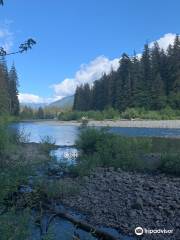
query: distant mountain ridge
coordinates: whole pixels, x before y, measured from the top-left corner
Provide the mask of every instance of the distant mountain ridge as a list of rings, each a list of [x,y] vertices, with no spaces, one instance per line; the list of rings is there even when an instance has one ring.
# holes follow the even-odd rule
[[[74,95],[70,96],[68,96],[56,101],[49,104],[48,107],[56,107],[64,109],[67,108],[71,108],[73,107],[74,99]]]
[[[45,107],[49,105],[46,103],[30,103],[26,102],[28,103],[20,103],[21,108],[22,107],[26,107],[25,106],[29,107],[33,109],[38,109],[40,107],[44,108]]]
[[[65,109],[66,108],[71,108],[73,107],[74,99],[74,95],[70,96],[68,96],[61,99],[53,102],[49,104],[45,103],[20,103],[21,107],[25,107],[26,106],[36,110],[37,109],[40,107],[44,108],[45,107],[49,108],[54,107]]]

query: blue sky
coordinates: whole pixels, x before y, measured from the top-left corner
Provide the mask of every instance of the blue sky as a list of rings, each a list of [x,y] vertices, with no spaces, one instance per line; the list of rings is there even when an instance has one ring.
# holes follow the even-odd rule
[[[124,51],[131,55],[135,49],[140,54],[145,42],[152,42],[160,39],[160,45],[165,48],[167,44],[172,41],[175,34],[180,32],[180,19],[179,14],[180,4],[180,0],[153,0],[149,1],[141,0],[56,0],[49,1],[43,0],[33,0],[29,1],[21,0],[5,0],[5,6],[0,8],[0,44],[4,46],[10,51],[15,50],[20,43],[31,37],[36,38],[37,44],[32,50],[25,54],[7,57],[9,66],[14,60],[18,72],[20,84],[20,100],[25,102],[29,101],[36,102],[51,101],[72,94],[77,85],[84,82],[92,82],[101,76],[102,72],[109,72],[112,66],[115,70],[118,66],[118,60]]]

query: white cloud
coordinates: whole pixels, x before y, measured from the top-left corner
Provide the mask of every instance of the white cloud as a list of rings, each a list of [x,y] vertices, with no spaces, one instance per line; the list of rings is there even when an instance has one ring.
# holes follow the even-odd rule
[[[44,98],[37,95],[32,94],[28,93],[19,93],[19,96],[18,96],[20,103],[49,103],[53,101],[57,100],[57,98]]]
[[[66,96],[74,94],[76,87],[81,84],[88,83],[92,84],[93,82],[101,77],[103,73],[107,73],[107,74],[112,70],[110,69],[117,70],[119,64],[119,60],[118,58],[111,60],[104,56],[100,56],[87,64],[82,64],[79,69],[75,74],[74,78],[68,78],[64,79],[61,83],[50,86],[54,89],[56,96]]]
[[[167,50],[167,49],[169,45],[169,44],[173,44],[176,34],[170,33],[165,34],[164,36],[157,40],[158,43],[160,47],[161,48],[165,50]],[[154,41],[150,43],[149,46],[152,47],[153,47]]]
[[[66,96],[74,94],[76,87],[81,84],[88,83],[92,84],[93,82],[101,77],[103,73],[107,73],[108,74],[111,70],[112,69],[117,70],[117,69],[119,65],[119,59],[117,58],[111,60],[104,56],[100,56],[87,64],[82,64],[79,69],[75,74],[74,78],[68,78],[64,79],[61,83],[52,85],[51,87],[53,88],[56,96]],[[160,48],[162,48],[166,50],[169,44],[173,44],[176,34],[170,33],[168,33],[156,41],[159,43]],[[149,44],[150,47],[152,47],[154,43],[154,41]],[[136,56],[141,57],[141,53]]]
[[[19,96],[20,102],[27,103],[27,102],[34,103],[48,103],[62,98],[66,96],[74,94],[76,87],[81,84],[87,83],[92,84],[95,80],[99,79],[102,75],[104,73],[108,74],[111,70],[111,69],[116,70],[119,66],[119,58],[116,58],[111,60],[104,56],[99,56],[87,64],[82,64],[79,69],[75,74],[76,75],[72,78],[66,78],[61,82],[57,84],[50,86],[54,91],[54,96],[51,98],[43,98],[39,96],[27,93],[21,93]],[[173,44],[176,34],[170,33],[168,33],[156,41],[159,43],[160,48],[162,48],[166,50],[169,44]],[[138,53],[140,54],[137,54],[138,58],[141,58],[142,53]],[[150,47],[152,47],[154,43],[154,41],[149,44]],[[0,39],[2,33],[0,31]]]
[[[0,24],[0,47],[3,47],[7,52],[10,51],[10,50],[13,45],[13,34],[9,29],[10,22],[7,22],[7,20],[4,24]]]

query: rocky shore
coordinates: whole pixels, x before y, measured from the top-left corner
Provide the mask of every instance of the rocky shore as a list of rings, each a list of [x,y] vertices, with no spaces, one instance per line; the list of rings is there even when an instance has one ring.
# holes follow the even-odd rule
[[[125,172],[120,169],[116,171],[112,168],[105,169],[99,168],[88,177],[84,177],[83,182],[81,185],[81,189],[80,194],[63,200],[63,203],[69,206],[87,214],[89,222],[95,225],[103,225],[115,228],[123,234],[131,236],[135,236],[134,229],[139,226],[148,229],[160,229],[173,230],[173,234],[143,234],[140,239],[159,239],[178,240],[180,235],[180,178],[167,176],[160,174],[156,175],[139,173]]]
[[[62,203],[69,208],[85,215],[86,217],[86,222],[96,227],[101,226],[110,227],[119,231],[122,235],[131,236],[135,239],[151,240],[178,240],[180,235],[180,177],[174,177],[161,174],[138,173],[132,172],[126,172],[119,169],[116,170],[112,168],[98,168],[89,175],[82,178],[75,178],[67,174],[63,178],[58,175],[58,179],[62,179],[65,183],[78,185],[78,190],[77,194],[69,195],[61,199],[57,199],[57,203]],[[15,160],[20,157],[29,162],[32,161],[49,162],[49,156],[42,151],[42,145],[34,143],[29,143],[20,145],[16,155],[12,156],[14,161]],[[140,227],[153,230],[156,229],[161,229],[172,230],[173,234],[144,234],[138,239],[134,232],[135,228]],[[49,180],[57,179],[51,176]],[[52,174],[56,177],[57,172]]]
[[[95,126],[114,127],[126,127],[145,128],[165,128],[176,129],[180,129],[180,120],[145,120],[137,119],[127,120],[123,119],[125,120],[105,120],[101,121],[89,120],[88,125],[89,126]],[[79,126],[81,125],[81,121],[68,121],[48,120],[39,120],[41,121],[35,120],[30,120],[30,122],[36,122],[45,123],[49,122],[51,124],[58,125],[62,125],[62,126],[66,125],[73,126]],[[27,122],[29,121],[25,121],[23,122]]]

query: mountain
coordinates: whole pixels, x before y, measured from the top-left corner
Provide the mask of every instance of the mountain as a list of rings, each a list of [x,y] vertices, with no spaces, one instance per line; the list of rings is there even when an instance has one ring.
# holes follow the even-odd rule
[[[23,107],[25,106],[30,107],[33,109],[38,109],[39,107],[43,107],[42,108],[47,106],[47,104],[45,103],[20,103],[20,106]]]
[[[74,95],[66,97],[65,97],[61,99],[51,103],[51,104],[48,105],[48,107],[57,107],[65,109],[66,108],[72,108],[74,100]]]

